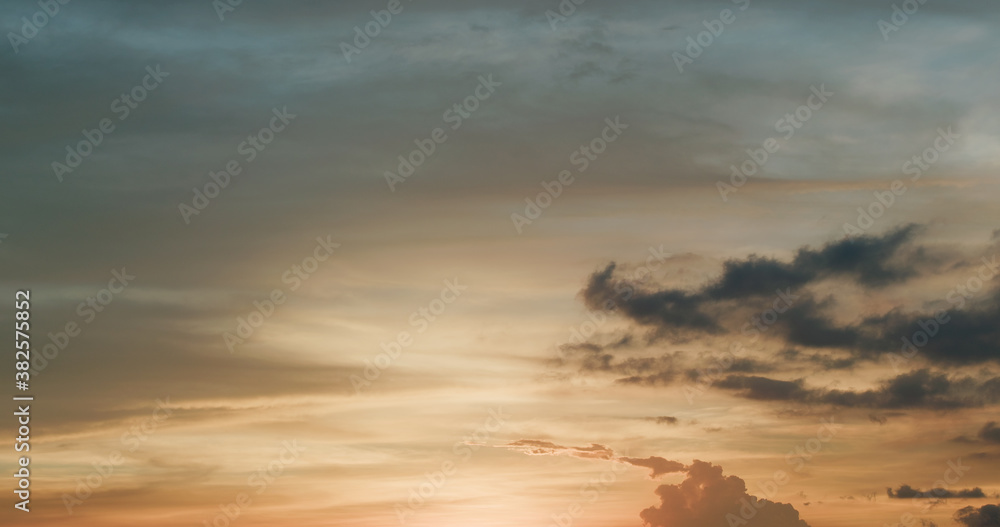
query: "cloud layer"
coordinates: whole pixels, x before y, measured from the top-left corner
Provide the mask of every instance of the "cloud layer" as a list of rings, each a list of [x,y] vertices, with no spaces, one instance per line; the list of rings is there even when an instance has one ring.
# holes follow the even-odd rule
[[[650,507],[640,513],[641,519],[651,527],[670,527],[687,526],[710,527],[731,527],[736,524],[752,527],[808,527],[807,523],[799,518],[799,513],[791,505],[758,498],[747,493],[745,481],[735,476],[724,476],[721,467],[697,460],[688,467],[686,480],[676,485],[662,485],[655,490],[661,502],[659,506]]]

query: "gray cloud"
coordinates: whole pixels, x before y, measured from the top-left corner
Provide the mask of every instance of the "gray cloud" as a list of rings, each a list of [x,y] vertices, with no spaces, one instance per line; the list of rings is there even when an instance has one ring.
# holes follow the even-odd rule
[[[753,255],[743,260],[731,260],[725,263],[722,276],[692,292],[676,289],[647,290],[625,280],[614,280],[615,263],[591,275],[581,293],[584,303],[592,310],[618,309],[625,316],[639,324],[670,334],[688,330],[715,333],[722,332],[718,311],[723,308],[719,302],[775,295],[778,291],[798,289],[813,282],[832,277],[841,277],[865,286],[876,287],[902,281],[915,275],[920,258],[911,258],[905,263],[896,261],[913,240],[918,227],[911,225],[896,229],[882,236],[863,236],[830,243],[817,250],[802,247],[789,263]],[[782,317],[792,343],[816,346],[847,346],[858,339],[855,329],[835,327],[820,314],[827,304],[808,298],[797,302]]]
[[[978,487],[970,489],[958,489],[954,490],[942,488],[935,488],[924,491],[912,488],[908,485],[902,485],[894,491],[891,487],[887,489],[887,494],[889,498],[901,499],[922,498],[940,499],[953,498],[985,498],[986,496],[982,490]]]
[[[968,506],[958,510],[954,516],[955,521],[967,527],[1000,527],[1000,505],[989,504],[978,508]]]
[[[902,351],[940,367],[954,367],[1000,360],[1000,332],[994,322],[1000,315],[1000,289],[996,288],[970,300],[949,292],[946,311],[906,311],[897,307],[880,314],[870,315],[846,323],[837,319],[838,303],[833,295],[820,298],[810,288],[821,281],[859,286],[871,294],[886,286],[902,283],[920,274],[941,272],[945,269],[972,269],[982,276],[986,265],[979,259],[948,260],[942,248],[915,246],[915,238],[920,228],[912,224],[878,236],[857,237],[827,244],[819,249],[801,248],[788,262],[755,256],[726,262],[720,276],[692,290],[644,286],[617,276],[615,263],[591,275],[580,294],[588,309],[616,313],[648,331],[647,341],[654,342],[665,338],[678,343],[698,336],[733,334],[739,341],[756,340],[761,334],[791,347],[779,353],[780,358],[826,370],[850,369],[863,361],[880,361],[887,352],[899,353],[901,341],[911,343]],[[619,382],[650,385],[669,384],[676,379],[674,364],[668,368],[628,358],[638,369]],[[778,311],[768,328],[746,323],[746,303],[771,296],[777,298]],[[741,357],[728,369],[733,373],[765,373],[774,369],[773,361]],[[607,367],[625,361],[610,348],[602,347],[599,361]],[[826,353],[804,353],[795,347],[832,350]],[[992,287],[987,279],[982,287]],[[916,337],[919,347],[911,344]]]
[[[997,426],[997,422],[991,421],[986,423],[978,433],[978,438],[984,441],[995,443],[1000,443],[1000,427]]]
[[[802,380],[787,381],[755,376],[730,375],[715,383],[717,387],[734,391],[741,397],[758,400],[819,404],[848,407],[892,409],[915,408],[950,409],[981,406],[1000,402],[1000,377],[978,380],[968,376],[951,376],[926,369],[920,369],[885,380],[878,388],[861,391],[807,388]]]

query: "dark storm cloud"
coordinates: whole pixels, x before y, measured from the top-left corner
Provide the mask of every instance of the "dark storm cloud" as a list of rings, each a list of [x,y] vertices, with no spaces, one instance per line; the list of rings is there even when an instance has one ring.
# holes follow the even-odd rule
[[[827,245],[818,251],[803,249],[797,254],[792,266],[801,272],[818,277],[826,275],[846,275],[852,277],[859,284],[871,287],[877,287],[904,280],[917,274],[913,266],[920,264],[919,260],[911,260],[892,264],[891,260],[898,255],[901,249],[912,241],[919,229],[917,225],[910,224],[896,229],[880,237],[868,236],[853,237]],[[917,250],[911,253],[918,257],[921,253]]]
[[[879,388],[861,391],[830,389],[812,389],[805,387],[802,380],[784,381],[764,377],[731,375],[715,383],[717,387],[734,391],[739,396],[754,400],[780,401],[862,408],[897,409],[910,408],[951,409],[974,407],[1000,402],[1000,378],[978,381],[970,377],[952,376],[923,369],[900,375],[882,382]]]
[[[955,521],[967,527],[1000,527],[1000,505],[989,504],[978,508],[968,506],[958,510],[954,515]]]
[[[789,400],[803,398],[807,393],[802,387],[802,381],[783,381],[757,376],[745,376],[731,375],[715,383],[716,387],[737,391],[741,397],[757,400]]]
[[[586,306],[592,310],[620,309],[627,317],[641,324],[656,326],[672,329],[683,328],[697,329],[709,332],[716,332],[720,329],[713,318],[701,312],[698,307],[706,301],[703,296],[696,293],[692,294],[679,290],[669,290],[646,292],[639,290],[628,281],[614,279],[616,264],[612,263],[602,270],[594,273],[589,279],[581,294]]]
[[[893,264],[892,260],[898,256],[902,248],[911,242],[918,231],[917,225],[907,225],[879,237],[865,236],[850,238],[828,244],[818,250],[802,247],[791,262],[781,262],[777,260],[752,256],[744,260],[734,260],[726,262],[723,274],[715,283],[708,286],[702,293],[713,299],[736,299],[773,294],[777,289],[791,288],[795,289],[814,281],[833,276],[844,276],[862,285],[876,287],[902,281],[915,274],[915,261]]]
[[[922,228],[909,224],[881,236],[863,236],[830,243],[819,249],[801,248],[789,262],[755,256],[727,262],[720,277],[694,290],[648,288],[617,277],[615,263],[591,275],[580,294],[586,306],[593,310],[614,311],[650,331],[647,337],[651,342],[667,336],[678,342],[697,334],[734,334],[740,329],[739,339],[755,341],[761,335],[793,346],[839,350],[834,355],[784,350],[779,356],[795,362],[815,365],[825,370],[850,369],[862,361],[878,361],[903,355],[942,367],[955,367],[1000,360],[1000,297],[994,278],[1000,270],[996,255],[947,261],[944,250],[916,246],[913,239]],[[900,307],[849,322],[838,321],[838,303],[833,295],[819,298],[808,287],[822,279],[845,280],[871,291],[892,284],[902,283],[922,273],[937,272],[944,269],[971,269],[971,275],[934,305],[938,311],[905,311]],[[761,296],[774,297],[772,321],[759,313],[745,320],[746,301],[757,302]],[[625,382],[648,385],[663,384],[670,377],[639,372]],[[729,370],[733,373],[766,373],[770,366],[766,363],[737,363]],[[611,364],[617,359],[610,351],[601,358]]]
[[[704,289],[703,293],[711,299],[730,299],[773,294],[775,290],[782,288],[797,288],[811,281],[816,275],[797,268],[794,264],[752,255],[744,260],[732,260],[725,262],[723,274],[717,281]]]
[[[832,347],[841,348],[853,345],[860,339],[861,335],[858,329],[854,327],[841,327],[831,320],[827,312],[832,306],[833,302],[832,298],[821,301],[817,301],[809,295],[800,295],[802,298],[781,315],[780,326],[786,333],[786,338],[789,344],[821,348]]]
[[[623,315],[640,324],[670,333],[686,330],[721,333],[720,302],[775,295],[781,290],[792,296],[791,291],[822,279],[840,277],[868,287],[878,287],[902,281],[915,275],[921,258],[909,258],[905,262],[897,261],[911,245],[918,228],[914,225],[907,225],[880,236],[861,236],[830,243],[817,250],[806,247],[799,250],[792,261],[786,262],[755,256],[726,262],[722,275],[716,280],[692,292],[677,289],[647,290],[626,281],[614,279],[615,263],[591,275],[581,294],[584,302],[592,310],[620,309]],[[827,304],[808,298],[794,304],[783,317],[791,342],[814,346],[845,346],[857,341],[858,335],[853,329],[836,327],[820,314]]]
[[[958,365],[975,364],[1000,359],[1000,325],[995,321],[1000,320],[1000,292],[995,291],[977,303],[965,302],[961,297],[949,295],[949,301],[963,300],[964,310],[949,304],[951,309],[935,318],[935,313],[891,313],[879,319],[865,322],[876,336],[865,343],[865,348],[871,350],[915,353],[935,363]],[[927,338],[922,343],[919,334]]]
[[[954,380],[943,374],[935,374],[926,369],[903,374],[882,383],[880,388],[865,391],[833,390],[814,392],[813,397],[818,401],[840,406],[888,408],[901,408],[925,406],[939,408],[949,408],[973,405],[969,400],[969,389],[976,386],[970,377]]]
[[[902,485],[894,491],[891,487],[887,489],[887,494],[889,498],[901,499],[916,498],[930,498],[934,499],[957,498],[985,498],[986,496],[982,490],[978,487],[967,489],[953,490],[942,488],[935,488],[924,491],[912,488],[908,485]]]
[[[969,377],[951,376],[922,369],[895,377],[882,383],[880,388],[862,391],[831,390],[812,393],[814,401],[841,406],[881,408],[907,408],[920,407],[938,409],[947,409],[967,407],[975,407],[1000,401],[1000,393],[997,389],[1000,377],[980,382]]]
[[[997,422],[992,421],[985,424],[978,434],[978,438],[984,441],[1000,444],[1000,427],[997,426]]]
[[[785,330],[788,343],[814,347],[850,348],[854,356],[840,364],[846,367],[859,360],[878,360],[883,353],[892,352],[909,357],[915,355],[932,363],[943,366],[958,366],[976,364],[1000,359],[1000,327],[995,323],[1000,317],[1000,290],[996,289],[992,267],[996,267],[996,257],[973,260],[973,278],[981,279],[982,288],[994,287],[992,291],[977,295],[968,291],[951,290],[945,297],[946,309],[929,312],[903,312],[897,309],[880,316],[869,317],[851,325],[837,325],[828,313],[832,307],[832,298],[819,303],[807,295],[783,314],[779,324]]]

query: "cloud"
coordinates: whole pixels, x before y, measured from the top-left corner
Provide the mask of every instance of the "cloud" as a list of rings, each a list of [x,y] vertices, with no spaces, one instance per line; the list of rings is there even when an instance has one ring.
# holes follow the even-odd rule
[[[920,369],[883,381],[879,388],[861,391],[835,390],[818,391],[813,394],[813,399],[819,402],[841,406],[888,408],[901,408],[920,407],[942,409],[982,406],[984,404],[996,402],[1000,396],[1000,378],[994,378],[983,382],[979,382],[970,377],[949,376],[926,369]]]
[[[624,457],[618,459],[621,461],[636,466],[650,468],[651,470],[650,478],[654,479],[666,474],[685,471],[685,465],[676,461],[667,460],[661,457],[652,456],[644,459]]]
[[[856,343],[862,337],[857,327],[838,327],[826,313],[833,305],[832,297],[818,302],[810,295],[799,295],[805,297],[798,300],[781,315],[781,326],[784,330],[786,340],[790,344],[821,348],[832,347],[847,347]]]
[[[521,452],[528,455],[564,455],[584,459],[610,460],[651,469],[650,477],[654,479],[665,474],[684,471],[685,467],[682,463],[654,456],[644,458],[618,457],[610,447],[592,443],[589,447],[580,447],[564,446],[546,441],[525,439],[512,442],[501,447]]]
[[[911,223],[880,236],[862,236],[829,243],[818,249],[801,247],[789,261],[755,255],[726,262],[720,276],[693,289],[649,286],[617,276],[615,262],[590,275],[580,295],[589,310],[614,311],[634,323],[651,330],[647,338],[651,342],[665,337],[682,342],[695,336],[732,334],[739,328],[739,340],[754,342],[762,335],[792,347],[839,350],[849,356],[843,357],[795,352],[787,358],[828,369],[849,369],[861,361],[880,361],[889,351],[898,355],[904,342],[917,342],[901,349],[919,356],[919,360],[948,368],[1000,360],[1000,328],[994,323],[1000,316],[1000,288],[975,295],[960,287],[923,306],[935,308],[907,311],[898,305],[848,322],[838,321],[838,303],[833,296],[819,294],[820,281],[833,280],[835,285],[858,286],[864,290],[856,294],[870,295],[887,286],[901,283],[926,271],[973,270],[960,278],[962,284],[974,277],[985,288],[1000,266],[996,256],[968,260],[952,258],[948,266],[944,252],[916,245],[914,239],[923,228]],[[661,386],[673,380],[673,370],[631,374],[623,383]],[[763,315],[748,316],[748,300],[773,299],[774,319],[762,326]],[[745,370],[732,369],[732,373],[764,373],[774,366],[762,361]],[[610,364],[616,359],[612,347],[602,346],[600,359]],[[860,300],[875,306],[879,303],[847,296],[840,301],[841,305]],[[631,340],[614,348],[631,346]]]
[[[799,398],[803,398],[808,392],[802,388],[802,381],[783,381],[757,376],[730,375],[714,384],[722,389],[738,390],[741,396],[749,399],[760,400],[787,400]]]
[[[891,313],[886,316],[869,320],[865,323],[878,336],[865,347],[877,351],[899,351],[904,336],[911,343],[921,343],[915,336],[921,334],[926,337],[925,342],[918,347],[911,344],[904,351],[915,350],[924,359],[943,364],[958,365],[978,364],[987,361],[1000,359],[1000,329],[995,322],[1000,316],[1000,291],[996,291],[974,304],[970,302],[966,309],[950,309],[941,319],[944,323],[934,320],[933,314],[917,313]],[[958,295],[948,294],[949,302],[959,302],[963,307],[967,301]]]
[[[646,419],[653,420],[657,424],[676,425],[679,421],[677,417],[669,416],[659,416],[655,417],[648,418]]]
[[[676,377],[676,372],[669,368],[661,369],[653,373],[642,375],[633,375],[617,379],[616,383],[629,385],[652,386],[660,386],[672,384]],[[628,359],[634,361],[641,363],[643,359]]]
[[[776,290],[790,287],[794,289],[815,281],[832,276],[845,276],[864,286],[878,287],[902,281],[916,274],[913,263],[890,263],[913,238],[918,231],[918,226],[910,224],[896,229],[883,236],[861,236],[830,243],[818,250],[807,248],[799,249],[794,259],[787,263],[772,259],[752,256],[744,260],[733,260],[726,262],[723,275],[713,284],[706,288],[705,293],[713,299],[736,299],[773,294]]]
[[[991,421],[985,424],[978,434],[978,436],[981,440],[994,443],[1000,443],[1000,427],[997,426],[997,422]]]
[[[590,276],[581,293],[585,306],[594,311],[617,311],[637,324],[653,328],[657,335],[679,336],[684,331],[712,334],[724,333],[723,320],[737,309],[731,301],[780,294],[788,305],[779,322],[788,343],[817,347],[846,347],[858,343],[862,336],[860,327],[838,327],[826,313],[833,305],[832,299],[817,300],[807,293],[792,293],[810,284],[829,278],[839,278],[870,288],[879,288],[914,277],[926,259],[924,251],[911,243],[921,228],[911,224],[893,230],[881,236],[860,236],[829,243],[818,249],[802,247],[790,261],[752,255],[744,259],[726,261],[721,276],[693,291],[672,288],[656,289],[644,288],[641,284],[614,276],[617,265],[613,262]]]
[[[869,414],[868,417],[870,421],[874,423],[879,423],[877,424],[882,425],[887,424],[888,418],[884,416],[880,416],[873,414]]]
[[[749,357],[734,358],[727,369],[727,371],[737,373],[765,373],[775,371],[777,368],[776,364],[770,362],[766,362]],[[703,374],[697,368],[693,368],[684,372],[689,380],[696,380]]]
[[[807,523],[799,518],[799,514],[792,505],[761,499],[748,494],[744,480],[735,476],[724,476],[721,467],[697,460],[688,468],[686,479],[679,484],[659,486],[655,491],[661,501],[660,505],[645,509],[639,515],[648,527],[730,527],[734,525],[753,527],[808,527]]]
[[[955,521],[967,527],[1000,527],[1000,505],[988,504],[977,509],[971,506],[965,507],[957,511],[954,516]]]
[[[971,489],[951,490],[943,488],[935,488],[924,491],[912,488],[908,485],[902,485],[895,491],[891,488],[887,488],[887,494],[889,498],[899,499],[920,498],[942,499],[947,498],[985,498],[986,496],[979,486]]]
[[[709,332],[719,332],[721,329],[712,317],[700,311],[700,305],[707,300],[700,294],[692,294],[679,290],[665,290],[649,292],[636,291],[635,286],[623,280],[613,280],[616,263],[611,263],[602,270],[593,274],[582,292],[582,296],[586,306],[592,310],[620,309],[626,316],[643,325],[657,326],[666,329],[688,328]]]
[[[709,313],[720,307],[719,302],[774,294],[779,290],[797,289],[810,283],[829,277],[844,277],[864,286],[879,287],[902,281],[914,275],[921,258],[908,258],[906,263],[900,262],[904,247],[908,247],[918,229],[916,225],[907,225],[880,236],[861,236],[827,244],[820,249],[800,248],[792,261],[786,262],[752,255],[745,259],[727,261],[719,278],[692,292],[677,289],[643,290],[638,284],[614,279],[615,262],[591,275],[581,294],[585,304],[592,310],[620,309],[623,314],[637,323],[669,332],[685,329],[714,333],[721,331],[718,317]],[[805,340],[818,323],[813,314],[822,304],[811,303],[792,314],[802,327],[793,333]],[[834,333],[827,337],[835,337],[835,345],[849,344],[854,335]]]
[[[836,357],[829,354],[814,353],[806,355],[795,349],[788,349],[780,352],[779,357],[790,361],[803,361],[807,363],[817,365],[826,371],[848,369],[853,368],[859,360],[855,357]]]
[[[630,357],[620,358],[608,351],[606,346],[584,344],[561,347],[564,354],[562,363],[574,363],[580,371],[588,373],[601,372],[612,373],[624,376],[616,381],[623,384],[632,384],[653,386],[670,384],[680,375],[676,365],[680,353],[664,353],[658,356],[650,357]]]
[[[1000,377],[981,381],[965,376],[951,376],[926,369],[920,369],[885,380],[876,388],[862,391],[831,389],[806,389],[802,380],[786,381],[757,376],[730,375],[714,383],[716,387],[735,391],[740,396],[748,399],[770,401],[790,401],[813,404],[827,404],[837,406],[892,409],[920,407],[938,409],[950,409],[980,406],[1000,401]]]
[[[590,459],[607,459],[651,469],[650,477],[654,479],[669,473],[687,473],[684,481],[679,484],[661,485],[654,491],[660,498],[662,504],[641,510],[640,517],[648,527],[729,527],[736,525],[751,527],[809,527],[792,505],[774,502],[748,494],[744,479],[731,475],[724,478],[722,467],[696,459],[689,466],[657,456],[644,458],[616,457],[609,447],[596,444],[586,448],[561,446],[547,441],[531,440],[519,440],[503,446],[530,455],[558,455],[563,454]],[[597,452],[601,455],[590,455]]]
[[[609,448],[605,446],[597,444],[592,444],[587,447],[575,447],[558,445],[547,441],[533,440],[518,440],[502,446],[517,451],[530,455],[566,455],[579,458],[588,459],[596,459],[609,460],[616,459],[615,453]]]

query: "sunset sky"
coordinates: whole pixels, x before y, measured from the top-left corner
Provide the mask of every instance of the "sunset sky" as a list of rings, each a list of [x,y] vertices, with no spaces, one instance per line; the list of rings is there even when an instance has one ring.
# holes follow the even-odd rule
[[[709,527],[1000,526],[1000,109],[999,8],[987,1],[598,0],[126,1],[5,0],[0,14],[7,43],[1,54],[0,289],[4,340],[14,341],[14,291],[31,290],[31,512],[14,509],[16,479],[6,477],[2,526],[199,527]],[[15,403],[9,402],[0,468],[17,471]],[[7,346],[4,393],[15,397],[13,346]]]

